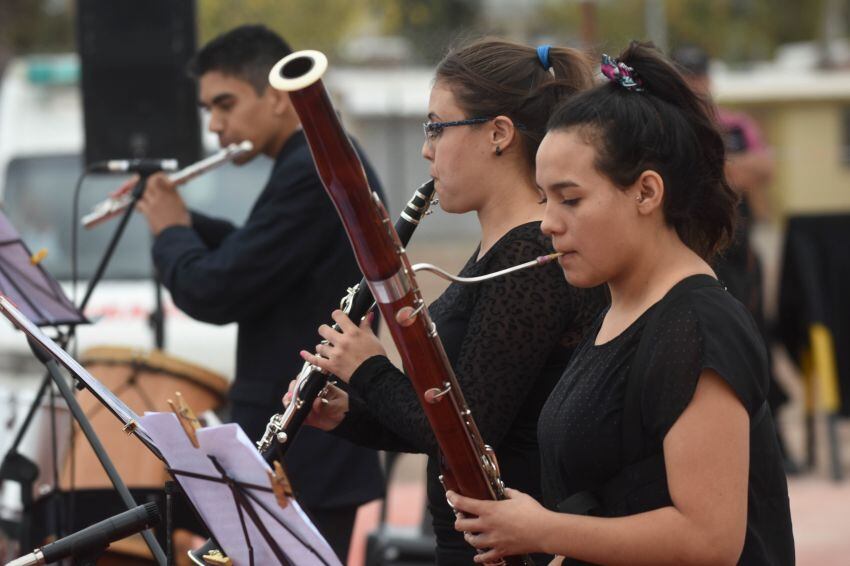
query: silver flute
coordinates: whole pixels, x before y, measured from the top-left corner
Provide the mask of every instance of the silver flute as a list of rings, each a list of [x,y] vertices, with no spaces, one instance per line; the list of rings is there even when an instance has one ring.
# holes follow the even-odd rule
[[[231,144],[212,155],[168,176],[169,181],[178,185],[182,185],[208,171],[252,150],[254,146],[250,141],[246,140],[240,143]],[[119,214],[127,208],[133,200],[130,190],[115,194],[95,205],[91,211],[81,219],[81,223],[85,228],[89,229]]]

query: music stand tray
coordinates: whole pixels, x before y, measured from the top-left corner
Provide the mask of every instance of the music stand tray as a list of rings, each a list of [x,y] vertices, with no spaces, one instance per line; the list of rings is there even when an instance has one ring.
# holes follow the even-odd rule
[[[89,322],[84,316],[71,302],[64,293],[59,284],[46,272],[38,258],[34,258],[8,219],[0,211],[0,293],[8,297],[32,323],[38,326],[52,326],[85,324]]]

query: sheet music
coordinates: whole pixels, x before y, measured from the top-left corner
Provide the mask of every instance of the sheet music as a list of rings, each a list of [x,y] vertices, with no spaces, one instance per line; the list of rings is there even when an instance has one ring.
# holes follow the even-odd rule
[[[214,456],[231,478],[239,482],[269,487],[268,466],[252,443],[237,424],[228,424],[196,430],[199,449],[193,446],[173,413],[146,413],[141,422],[173,470],[197,473],[218,478],[222,476],[207,456]],[[293,498],[284,510],[278,504],[273,493],[248,488],[262,503],[265,509],[250,500],[263,524],[292,565],[341,566],[332,549],[312,524]],[[218,541],[236,566],[249,565],[249,556],[242,525],[232,492],[226,484],[199,479],[177,474],[175,477]],[[277,559],[259,531],[243,512],[256,564],[276,564]],[[287,528],[282,527],[277,521],[281,521]]]
[[[149,436],[142,426],[138,425],[139,421],[139,416],[105,386],[84,368],[80,364],[34,324],[5,296],[0,295],[0,311],[15,326],[43,347],[51,357],[67,369],[89,389],[91,393],[125,424],[135,421],[137,425],[133,433],[156,454],[156,449],[152,444]]]

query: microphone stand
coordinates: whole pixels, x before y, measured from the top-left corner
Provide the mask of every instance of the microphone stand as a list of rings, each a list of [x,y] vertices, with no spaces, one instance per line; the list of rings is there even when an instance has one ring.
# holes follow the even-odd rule
[[[95,288],[102,278],[138,202],[142,197],[146,188],[147,181],[153,171],[145,170],[139,173],[139,179],[132,191],[130,204],[123,213],[97,268],[92,278],[89,282],[86,293],[79,307],[80,312],[84,312]],[[74,415],[87,437],[103,467],[128,510],[133,508],[137,505],[103,449],[88,421],[71,393],[76,412],[63,390],[63,395],[74,413]],[[156,561],[161,565],[166,565],[166,557],[161,547],[149,531],[144,531],[142,535]],[[58,369],[55,362],[51,360],[53,367]],[[59,379],[54,375],[54,379],[58,384]]]
[[[140,177],[131,193],[131,200],[128,206],[124,211],[97,268],[79,308],[83,312],[96,286],[102,278],[104,273],[134,211],[137,203],[143,196],[148,178],[155,171],[144,169],[139,172]],[[155,288],[155,306],[149,317],[148,322],[154,333],[154,344],[157,349],[163,349],[165,341],[164,326],[164,313],[162,303],[162,287],[159,277],[154,267],[153,280]]]
[[[131,193],[131,201],[127,208],[123,213],[97,268],[92,278],[89,282],[86,292],[78,308],[83,313],[92,295],[95,288],[102,278],[118,244],[125,230],[131,216],[138,202],[143,196],[146,186],[147,181],[152,172],[146,170],[139,173],[140,177]]]

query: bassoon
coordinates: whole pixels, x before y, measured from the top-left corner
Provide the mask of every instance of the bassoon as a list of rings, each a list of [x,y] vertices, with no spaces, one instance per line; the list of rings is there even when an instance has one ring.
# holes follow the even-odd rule
[[[493,500],[504,499],[504,485],[500,478],[495,453],[484,442],[468,408],[418,287],[404,248],[377,194],[370,189],[361,163],[338,119],[321,79],[327,67],[327,58],[319,51],[299,51],[279,61],[270,72],[269,81],[274,88],[287,92],[299,117],[319,175],[340,216],[354,251],[359,266],[385,320],[441,451],[441,480],[445,488],[476,499]],[[505,565],[532,565],[528,556],[512,556],[503,558]]]

